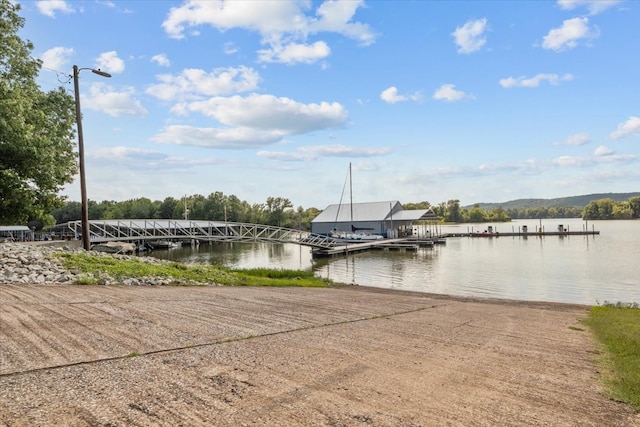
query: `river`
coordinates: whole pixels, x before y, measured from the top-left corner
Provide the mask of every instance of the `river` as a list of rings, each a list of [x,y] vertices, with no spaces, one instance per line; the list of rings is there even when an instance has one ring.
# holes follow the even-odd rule
[[[572,231],[587,229],[601,231],[597,236],[568,236],[479,238],[457,237],[448,238],[445,244],[410,252],[371,251],[348,256],[313,260],[309,248],[293,244],[245,243],[203,245],[167,251],[154,251],[151,256],[191,263],[214,264],[242,268],[262,267],[312,270],[319,276],[338,282],[369,286],[451,295],[586,304],[590,305],[608,302],[640,302],[640,221],[590,221],[586,223],[579,219],[549,219],[545,220],[516,220],[508,223],[441,226],[441,233],[481,231],[491,226],[499,232],[517,231],[525,224],[531,232],[541,225],[546,232],[556,230],[559,224]]]

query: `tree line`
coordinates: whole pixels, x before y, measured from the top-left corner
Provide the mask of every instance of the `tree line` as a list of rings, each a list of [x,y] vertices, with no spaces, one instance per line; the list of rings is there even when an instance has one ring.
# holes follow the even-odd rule
[[[252,204],[241,200],[236,195],[226,195],[221,192],[214,192],[206,196],[197,194],[178,199],[169,196],[161,201],[153,201],[147,198],[139,198],[122,201],[107,201],[97,202],[88,200],[89,219],[94,220],[125,219],[182,219],[235,222],[271,225],[304,230],[310,230],[311,221],[322,211],[316,207],[306,208],[299,206],[295,208],[289,199],[281,197],[268,197],[265,202]],[[475,206],[471,209],[461,208],[459,200],[452,200],[432,206],[429,202],[409,203],[403,205],[403,209],[429,209],[433,214],[433,218],[439,222],[500,222],[511,221],[504,209],[498,208],[488,211]],[[50,219],[45,225],[52,225],[81,219],[81,206],[79,202],[67,202],[62,206],[53,210]]]
[[[180,219],[221,221],[273,225],[289,228],[310,229],[310,221],[321,212],[315,208],[306,209],[301,206],[295,209],[289,199],[281,197],[268,197],[264,203],[251,203],[240,200],[236,195],[226,195],[221,192],[214,192],[206,196],[197,194],[178,199],[171,197],[167,197],[161,201],[153,201],[147,198],[139,198],[122,201],[107,201],[97,202],[89,200],[88,205],[89,220],[130,219]],[[52,219],[54,223],[62,223],[70,221],[79,220],[81,216],[81,204],[77,202],[67,202],[63,206],[52,211]]]
[[[476,205],[471,208],[461,207],[459,199],[451,199],[446,202],[442,202],[436,205],[432,205],[426,201],[415,203],[409,203],[403,204],[404,209],[427,209],[433,212],[434,216],[438,217],[439,221],[445,223],[470,223],[493,222],[506,222],[511,221],[511,218],[505,210],[499,207],[489,210],[483,209]]]
[[[88,201],[89,219],[94,220],[125,219],[182,219],[235,222],[271,225],[304,230],[310,230],[312,220],[322,211],[316,207],[305,208],[299,205],[296,209],[288,198],[278,197],[268,197],[264,203],[251,203],[240,200],[236,195],[227,195],[218,191],[205,196],[197,194],[178,199],[171,197],[154,201],[147,198],[139,198],[122,201]],[[432,213],[433,220],[442,223],[464,223],[507,222],[513,219],[548,218],[579,218],[595,220],[618,219],[635,219],[640,217],[640,197],[633,197],[628,200],[617,202],[610,199],[603,199],[592,201],[585,207],[559,207],[515,208],[503,209],[499,207],[487,210],[475,205],[471,207],[460,207],[460,200],[454,199],[433,205],[426,201],[415,203],[407,203],[402,206],[405,210],[426,209]],[[81,206],[79,202],[66,202],[59,208],[54,209],[44,225],[51,225],[81,219]]]
[[[583,219],[599,220],[622,219],[636,219],[640,218],[640,197],[636,196],[637,197],[631,197],[625,201],[615,201],[609,198],[607,198],[591,201],[584,209],[582,215]]]

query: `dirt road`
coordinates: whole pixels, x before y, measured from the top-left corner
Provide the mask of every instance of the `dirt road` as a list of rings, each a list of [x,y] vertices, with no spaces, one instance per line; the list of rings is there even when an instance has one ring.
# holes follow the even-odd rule
[[[66,425],[71,426],[248,426],[496,426],[501,425],[618,426],[640,425],[632,410],[603,396],[594,359],[596,347],[578,320],[586,316],[586,307],[560,305],[468,300],[356,287],[329,289],[212,287],[114,287],[45,285],[34,286],[0,285],[0,426]]]

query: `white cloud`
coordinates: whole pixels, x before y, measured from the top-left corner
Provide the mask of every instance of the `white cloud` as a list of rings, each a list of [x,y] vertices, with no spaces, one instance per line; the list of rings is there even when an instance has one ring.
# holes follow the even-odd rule
[[[384,101],[391,104],[411,100],[415,101],[419,101],[423,98],[419,92],[409,95],[399,95],[396,86],[391,86],[380,93],[380,98]]]
[[[345,1],[325,1],[315,11],[311,10],[311,2],[299,1],[264,0],[253,2],[213,0],[207,1],[187,0],[182,6],[172,8],[162,25],[165,31],[170,37],[180,39],[185,37],[184,33],[187,28],[193,28],[204,25],[210,25],[221,31],[237,28],[257,32],[261,35],[262,43],[269,48],[258,51],[261,62],[312,62],[329,54],[329,49],[325,42],[305,43],[310,35],[326,32],[339,34],[356,40],[362,45],[369,45],[375,41],[376,36],[367,25],[353,20],[357,9],[365,4],[363,0]]]
[[[75,11],[66,1],[62,0],[43,0],[35,2],[39,11],[44,15],[54,18],[56,12],[59,12],[67,14],[74,13]]]
[[[306,161],[326,157],[366,158],[384,156],[392,153],[392,149],[387,147],[354,147],[337,144],[332,145],[326,145],[299,147],[296,152],[268,151],[263,151],[257,152],[258,156],[272,160],[285,161]]]
[[[614,151],[608,147],[602,145],[598,147],[597,147],[595,151],[594,152],[594,156],[600,157],[602,156],[606,156],[613,155]]]
[[[638,155],[631,154],[617,155],[605,147],[601,147],[592,156],[562,156],[551,159],[540,159],[532,158],[519,161],[500,163],[485,163],[472,166],[453,166],[437,168],[433,168],[405,181],[406,182],[417,182],[424,180],[433,182],[433,178],[444,178],[448,179],[463,178],[471,178],[504,174],[530,175],[534,176],[546,173],[554,168],[582,168],[608,164],[623,165],[638,162],[640,158]]]
[[[543,37],[543,48],[559,51],[576,47],[580,39],[597,37],[596,36],[595,32],[591,32],[588,25],[590,20],[586,17],[581,18],[577,17],[563,21],[563,25],[561,27],[550,30],[548,34]]]
[[[176,104],[171,112],[182,114],[197,112],[213,118],[226,127],[200,127],[180,125],[169,126],[152,138],[155,142],[223,149],[241,149],[267,145],[282,141],[285,136],[344,126],[348,118],[346,111],[340,104],[323,102],[318,104],[301,104],[287,98],[277,98],[273,96],[252,94],[246,97],[235,96],[231,97],[214,97],[204,101]]]
[[[96,63],[95,67],[100,70],[105,71],[109,73],[116,74],[122,73],[124,71],[125,67],[124,61],[118,57],[116,51],[111,51],[109,52],[104,52],[96,59]]]
[[[551,159],[551,163],[556,166],[565,167],[581,167],[590,166],[595,163],[595,159],[592,157],[563,156],[559,157],[552,160]]]
[[[147,110],[143,107],[139,101],[133,98],[135,91],[133,88],[127,88],[122,91],[115,91],[103,83],[95,83],[90,86],[89,96],[83,97],[82,106],[93,110],[104,112],[114,117],[125,115],[134,115],[141,116],[147,114]]]
[[[313,156],[314,158],[319,157],[372,157],[383,156],[391,153],[392,149],[388,147],[355,147],[337,144],[333,145],[321,145],[317,146],[301,147],[300,150]]]
[[[369,45],[375,41],[376,35],[372,32],[367,24],[351,21],[359,7],[364,6],[364,0],[342,1],[334,1],[328,0],[321,4],[316,11],[316,15],[319,19],[313,17],[310,21],[310,33],[325,32],[333,32],[338,33],[359,41],[363,45]]]
[[[590,142],[590,138],[588,134],[586,133],[580,133],[572,135],[571,135],[557,145],[577,146],[581,146],[586,144]]]
[[[114,177],[108,171],[113,169],[113,165],[117,163],[119,179],[124,186],[130,186],[131,182],[126,181],[130,179],[139,182],[142,170],[167,172],[172,173],[177,170],[184,170],[193,171],[192,167],[205,166],[224,163],[220,158],[209,158],[201,156],[194,158],[173,157],[159,151],[132,147],[118,146],[115,147],[102,147],[91,150],[87,154],[87,158],[93,162],[92,171],[99,175],[99,170],[105,170],[104,165],[106,159],[111,167],[106,170],[107,177],[104,179],[108,182],[113,182]],[[127,176],[127,171],[134,171],[135,175]]]
[[[458,53],[468,54],[479,50],[486,42],[484,35],[487,28],[487,18],[467,21],[463,26],[459,27],[452,33],[455,43],[458,47]]]
[[[151,61],[156,63],[160,66],[165,67],[169,67],[171,63],[166,54],[162,53],[163,54],[158,54],[154,55],[151,59]]]
[[[562,75],[554,74],[544,74],[540,73],[535,76],[530,78],[524,77],[520,77],[516,78],[512,77],[504,78],[499,81],[500,85],[505,88],[522,87],[538,87],[542,81],[546,81],[551,84],[555,85],[563,81],[570,81],[574,78],[572,74],[566,74]]]
[[[43,67],[58,71],[65,70],[69,61],[69,57],[74,54],[74,50],[71,48],[59,47],[55,47],[46,51],[42,54],[40,59],[43,61]]]
[[[450,102],[457,101],[462,99],[466,96],[463,91],[459,91],[455,89],[455,85],[451,84],[444,84],[434,92],[433,99],[445,101]]]
[[[164,74],[156,76],[160,83],[148,87],[146,93],[165,101],[191,99],[198,99],[204,96],[217,96],[249,91],[257,89],[260,79],[259,74],[251,68],[241,66],[239,67],[217,68],[208,73],[200,69],[186,69],[177,75]]]
[[[622,0],[558,0],[557,3],[560,8],[564,10],[572,10],[582,6],[586,7],[591,15],[595,15],[600,13],[609,8],[617,4],[621,3]]]
[[[293,43],[283,46],[272,44],[269,49],[263,49],[258,51],[258,62],[271,63],[283,63],[287,64],[304,63],[310,64],[327,57],[330,53],[330,48],[324,41],[319,41],[310,45]]]
[[[219,149],[242,149],[253,148],[270,144],[280,141],[286,135],[282,132],[270,130],[252,129],[247,127],[225,128],[211,128],[213,127],[201,128],[192,126],[178,125],[171,125],[158,134],[151,138],[151,141],[170,144],[194,146]]]
[[[266,95],[253,94],[246,97],[237,96],[227,97],[214,97],[208,100],[176,105],[177,111],[188,112],[197,112],[206,116],[211,117],[228,126],[245,127],[257,129],[278,131],[285,135],[298,134],[324,129],[344,127],[348,119],[348,113],[341,104],[325,102],[306,104],[299,103],[289,98]]]
[[[258,151],[257,154],[258,156],[266,159],[279,161],[286,162],[298,162],[310,160],[309,155],[300,152],[294,153],[278,151]]]
[[[631,154],[616,155],[613,151],[606,147],[600,146],[595,151],[593,156],[576,157],[570,156],[561,156],[550,161],[551,166],[570,167],[588,167],[600,164],[627,164],[638,161],[638,156]]]
[[[201,127],[178,125],[169,126],[151,139],[156,142],[224,149],[240,149],[266,145],[280,142],[288,135],[305,133],[333,128],[343,127],[349,118],[346,111],[339,103],[302,104],[287,98],[279,98],[269,95],[252,94],[246,97],[237,96],[229,97],[214,97],[205,101],[178,104],[171,110],[175,113],[186,113],[196,112],[215,119],[222,125],[228,127]]]
[[[226,42],[223,49],[224,53],[228,55],[234,54],[238,52],[238,47],[232,42]]]
[[[406,97],[398,95],[397,92],[398,92],[396,87],[393,86],[386,89],[380,94],[380,98],[386,102],[392,104],[397,102],[406,101]]]
[[[615,140],[624,138],[631,135],[636,134],[640,135],[640,117],[635,116],[631,116],[627,121],[618,125],[617,130],[610,134],[610,138]]]
[[[107,7],[114,8],[116,7],[115,3],[111,1],[107,0],[102,0],[104,1],[98,0],[95,2],[98,2],[97,3]]]
[[[98,159],[121,160],[144,161],[157,161],[166,159],[168,156],[165,154],[157,151],[133,147],[118,146],[116,147],[104,147],[93,150],[91,157]]]

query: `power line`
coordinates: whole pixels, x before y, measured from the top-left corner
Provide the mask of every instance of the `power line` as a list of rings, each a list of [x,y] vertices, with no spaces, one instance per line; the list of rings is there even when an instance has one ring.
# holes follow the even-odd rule
[[[59,83],[64,84],[65,84],[69,83],[72,79],[73,78],[71,74],[67,72],[67,73],[57,70],[42,66],[41,69],[49,71],[56,73],[57,78]]]

